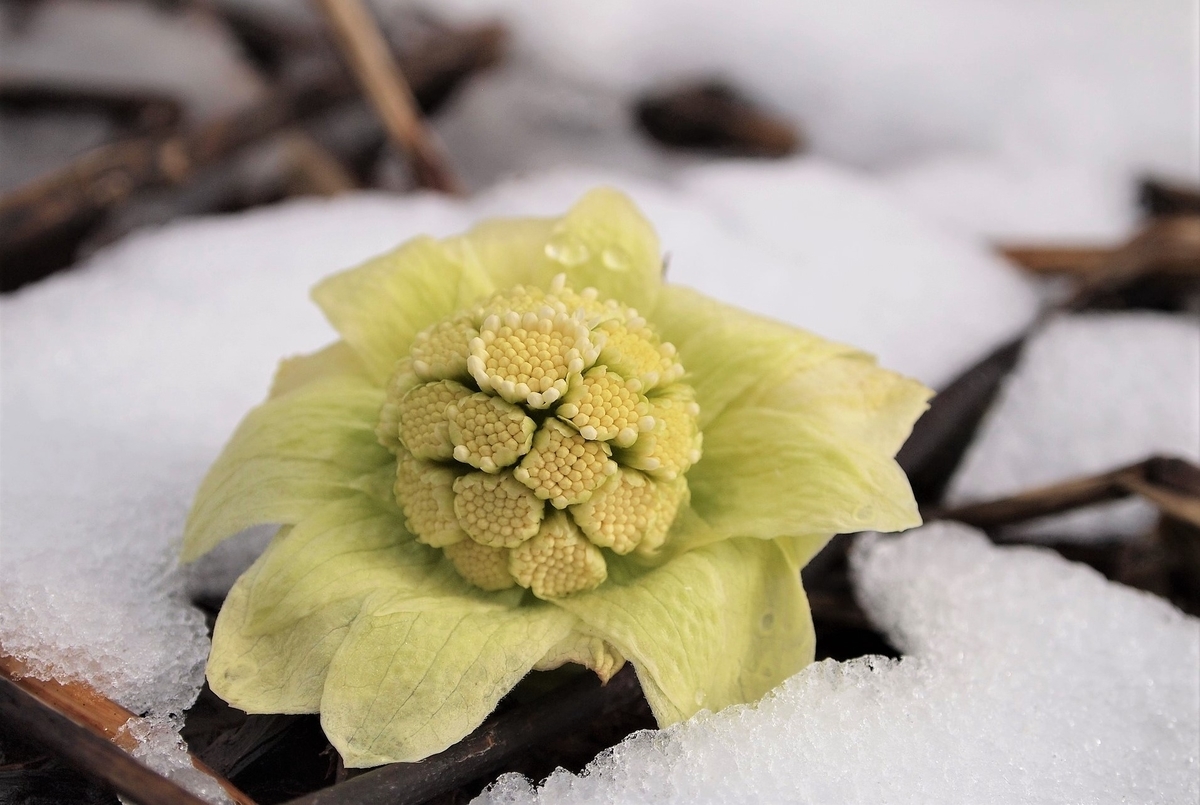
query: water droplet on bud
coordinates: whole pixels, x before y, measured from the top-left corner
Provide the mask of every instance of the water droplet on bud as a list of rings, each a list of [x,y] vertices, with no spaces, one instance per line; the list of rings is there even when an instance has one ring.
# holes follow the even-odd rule
[[[575,235],[559,235],[551,239],[545,246],[545,254],[552,260],[566,266],[576,266],[588,260],[591,254],[587,245]]]
[[[626,251],[616,247],[609,247],[604,249],[601,255],[601,260],[604,266],[613,271],[621,272],[629,270],[631,266],[631,260]]]

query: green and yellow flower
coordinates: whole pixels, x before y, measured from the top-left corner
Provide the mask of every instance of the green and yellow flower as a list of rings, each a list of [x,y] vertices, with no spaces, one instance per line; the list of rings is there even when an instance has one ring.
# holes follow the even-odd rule
[[[324,730],[350,767],[418,760],[468,735],[528,671],[577,662],[606,680],[629,660],[660,725],[757,698],[813,660],[814,632],[798,570],[837,532],[908,529],[920,521],[906,477],[892,459],[930,395],[919,383],[883,370],[862,353],[662,282],[661,252],[653,229],[624,195],[605,189],[590,192],[561,219],[492,220],[455,239],[422,238],[317,285],[313,296],[343,338],[320,352],[282,362],[268,401],[248,414],[200,488],[186,528],[184,559],[197,558],[231,535],[259,523],[283,524],[268,548],[231,590],[216,624],[207,676],[214,692],[247,712],[320,713]]]

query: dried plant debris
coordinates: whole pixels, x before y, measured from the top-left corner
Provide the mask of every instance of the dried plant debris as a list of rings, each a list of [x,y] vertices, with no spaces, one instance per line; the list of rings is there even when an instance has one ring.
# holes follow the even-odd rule
[[[1154,217],[1185,215],[1200,215],[1200,186],[1152,177],[1148,177],[1142,180],[1139,189],[1139,202],[1146,213]]]
[[[645,95],[636,102],[635,115],[642,129],[655,140],[669,146],[740,156],[785,157],[802,149],[803,141],[795,126],[777,115],[768,112],[731,85],[721,81],[709,80],[684,85]]]
[[[358,184],[345,173],[350,168],[365,176],[380,152],[382,133],[356,137],[351,146],[332,149],[291,129],[303,123],[318,128],[312,118],[336,106],[353,128],[356,88],[331,56],[308,42],[293,58],[306,64],[241,104],[203,116],[188,115],[184,126],[170,128],[162,120],[150,127],[145,119],[132,128],[97,128],[107,120],[91,114],[67,132],[68,137],[38,138],[39,119],[22,120],[4,137],[22,158],[7,161],[26,166],[1,175],[10,191],[0,199],[0,290],[10,290],[71,263],[82,239],[105,222],[107,213],[140,199],[156,210],[158,222],[173,215],[232,210],[273,202],[290,195],[339,191]],[[505,30],[496,24],[449,28],[425,24],[425,34],[396,56],[420,106],[429,110],[443,102],[466,77],[493,64],[504,52]],[[81,95],[111,107],[156,93],[140,87],[75,85],[70,76],[23,80],[38,88],[49,82],[60,101],[50,119],[61,120],[61,107],[75,108]],[[247,182],[245,164],[230,164],[250,150],[273,146],[282,153],[277,167]],[[147,189],[175,188],[177,193],[145,199]],[[142,105],[143,117],[161,106]]]

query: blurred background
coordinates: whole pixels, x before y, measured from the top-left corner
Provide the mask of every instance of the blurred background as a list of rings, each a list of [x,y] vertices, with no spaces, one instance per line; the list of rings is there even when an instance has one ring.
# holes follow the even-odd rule
[[[459,191],[477,191],[507,177],[566,165],[589,166],[667,181],[696,162],[745,158],[785,163],[808,156],[863,173],[903,204],[946,226],[1003,245],[1114,246],[1130,236],[1144,213],[1177,188],[1200,182],[1198,146],[1197,5],[1190,0],[997,0],[818,3],[768,2],[524,2],[520,0],[450,0],[432,5],[375,0],[371,17],[411,90]],[[187,215],[235,211],[298,195],[328,195],[365,188],[404,193],[424,184],[347,65],[353,50],[318,5],[292,0],[4,0],[0,26],[0,255],[5,291],[61,268],[136,229]]]

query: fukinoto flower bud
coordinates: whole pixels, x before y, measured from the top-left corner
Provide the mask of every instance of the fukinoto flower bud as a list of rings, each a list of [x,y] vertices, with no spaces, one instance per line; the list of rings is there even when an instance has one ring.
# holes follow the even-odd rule
[[[921,520],[906,479],[893,457],[929,395],[921,385],[881,369],[864,353],[664,282],[662,248],[650,224],[619,191],[592,190],[560,218],[486,220],[459,237],[421,237],[321,282],[312,293],[342,340],[282,365],[268,400],[247,415],[201,485],[184,534],[184,557],[192,560],[249,525],[276,524],[277,536],[229,592],[215,625],[207,675],[213,692],[249,712],[314,713],[348,768],[421,760],[471,732],[528,671],[581,663],[606,680],[630,661],[659,725],[759,697],[813,660],[815,634],[798,571],[835,532],[901,530]]]
[[[649,554],[661,547],[688,489],[683,474],[700,458],[699,408],[672,345],[662,342],[643,317],[615,300],[602,300],[593,287],[574,292],[559,274],[546,290],[521,285],[432,325],[417,335],[409,354],[397,364],[380,417],[381,442],[389,446],[395,433],[403,450],[397,465],[396,495],[416,536],[428,544],[443,548],[462,577],[486,589],[499,589],[503,575],[547,599],[597,587],[607,577],[603,548],[622,555],[637,549]],[[463,534],[488,552],[462,545]]]

